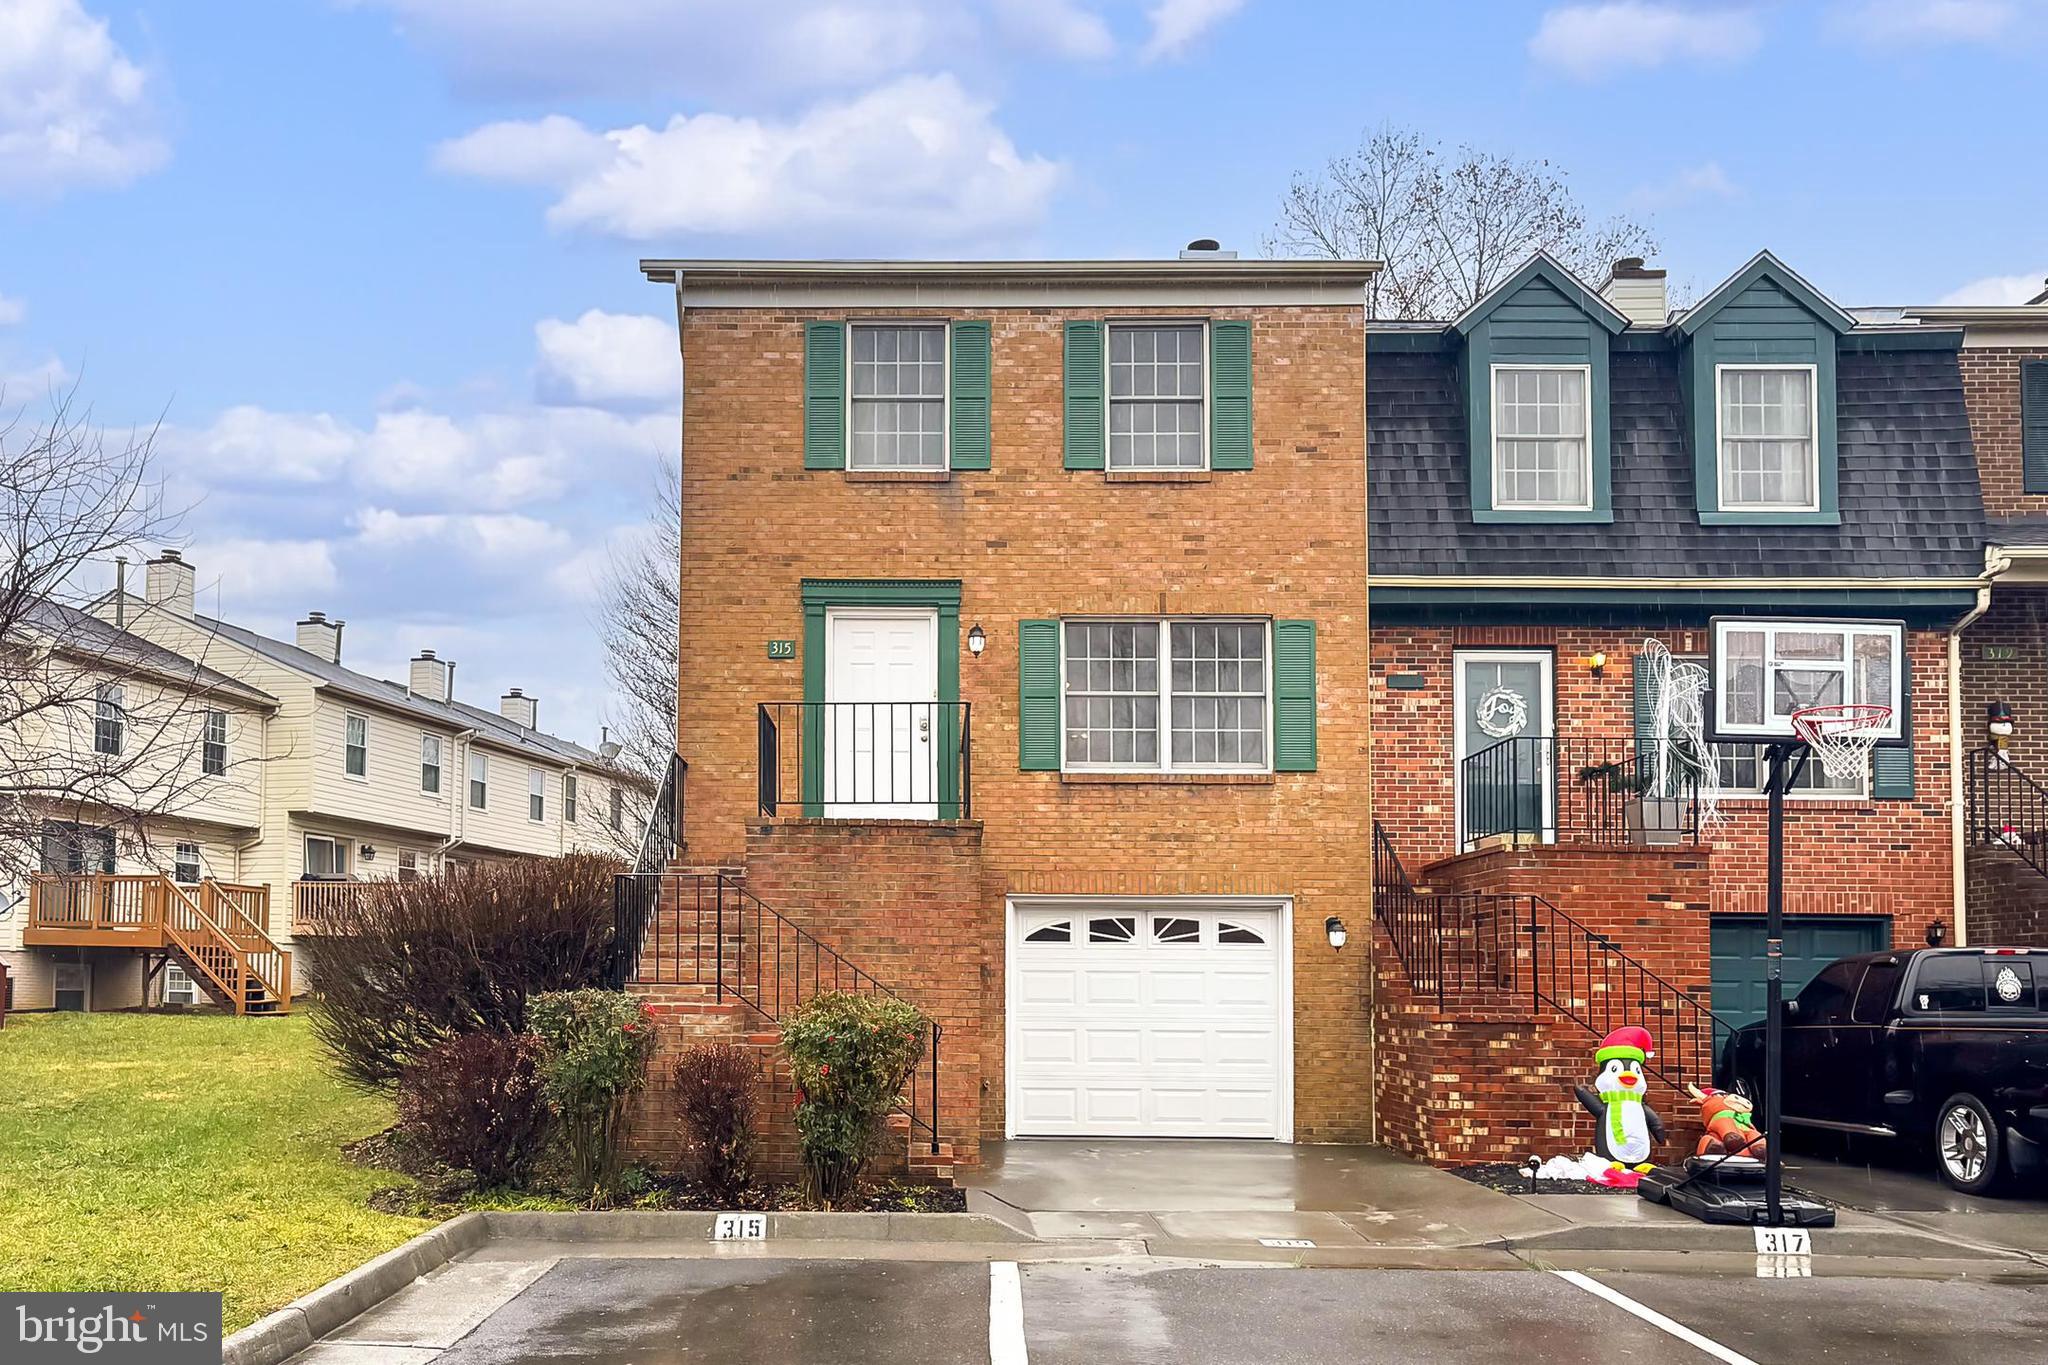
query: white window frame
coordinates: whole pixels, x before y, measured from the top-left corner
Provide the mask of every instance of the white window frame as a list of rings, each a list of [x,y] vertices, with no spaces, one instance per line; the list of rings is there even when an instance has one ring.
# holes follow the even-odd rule
[[[1212,454],[1211,436],[1213,383],[1210,365],[1211,349],[1211,319],[1204,317],[1119,317],[1105,320],[1102,350],[1103,460],[1105,473],[1153,474],[1193,474],[1210,471]],[[1196,327],[1200,333],[1201,386],[1199,432],[1202,456],[1199,466],[1116,466],[1113,459],[1112,410],[1117,402],[1145,402],[1159,400],[1134,397],[1120,400],[1113,396],[1111,356],[1113,347],[1111,333],[1116,330],[1145,330]]]
[[[344,715],[343,775],[345,779],[357,782],[368,782],[369,718],[364,712],[346,711]],[[349,759],[351,751],[359,749],[362,755],[362,773],[349,772]],[[351,727],[356,721],[361,723],[362,741],[360,745],[353,744],[349,738]]]
[[[420,739],[420,794],[438,802],[444,795],[442,779],[445,767],[443,759],[444,746],[440,735],[422,732]],[[434,785],[430,788],[427,784],[427,772],[431,769],[434,775]],[[433,753],[432,763],[428,761],[427,750],[431,744]]]
[[[564,823],[573,826],[578,818],[578,777],[575,772],[564,773],[562,802]]]
[[[844,341],[845,369],[845,400],[844,427],[846,446],[846,471],[850,473],[891,473],[934,474],[951,472],[952,326],[950,320],[929,318],[869,318],[851,319],[846,323]],[[939,399],[941,414],[942,463],[938,466],[887,464],[856,465],[855,461],[854,420],[854,333],[860,329],[900,329],[936,327],[941,336],[942,384]],[[866,401],[902,401],[894,399]]]
[[[1716,364],[1714,402],[1715,444],[1715,496],[1717,509],[1724,512],[1818,512],[1821,506],[1819,421],[1818,366],[1813,363],[1756,362]],[[1726,375],[1730,372],[1770,372],[1804,372],[1809,379],[1808,480],[1811,498],[1802,504],[1734,502],[1727,501],[1723,479],[1728,438],[1722,430],[1723,399]]]
[[[93,749],[96,754],[108,757],[120,757],[124,753],[127,724],[124,687],[117,683],[102,683],[95,688]],[[109,735],[111,747],[101,741],[103,733]]]
[[[488,809],[489,771],[488,756],[472,747],[468,755],[466,777],[465,798],[469,809],[482,811]],[[483,789],[479,800],[478,788]]]
[[[341,879],[350,876],[350,841],[339,836],[310,832],[302,835],[302,876],[317,876]],[[311,859],[307,855],[315,841],[332,846],[334,870],[330,873],[314,873],[310,867]]]
[[[1272,618],[1242,615],[1105,616],[1081,615],[1059,619],[1059,706],[1061,771],[1074,773],[1261,774],[1273,772],[1274,716]],[[1172,757],[1171,627],[1176,624],[1257,625],[1264,631],[1263,666],[1263,744],[1266,761],[1256,764],[1173,764]],[[1067,705],[1066,630],[1070,624],[1130,624],[1154,626],[1158,633],[1158,763],[1069,763],[1066,756]]]
[[[1539,363],[1495,362],[1490,365],[1488,377],[1488,405],[1491,455],[1492,507],[1494,511],[1564,511],[1581,512],[1593,510],[1594,502],[1594,443],[1592,366],[1588,363]],[[1576,502],[1547,502],[1503,499],[1501,485],[1501,442],[1497,380],[1502,370],[1576,372],[1582,376],[1582,402],[1584,459],[1582,484],[1586,497]],[[1513,439],[1524,440],[1536,438],[1518,437]]]
[[[399,849],[396,855],[395,877],[398,882],[416,882],[420,876],[419,860],[417,851],[412,849]]]
[[[527,818],[530,823],[544,824],[546,820],[546,772],[538,767],[528,767],[528,795]]]
[[[160,993],[160,1003],[166,1005],[195,1006],[201,1003],[204,998],[195,979],[174,960],[164,964]]]
[[[227,712],[221,709],[207,709],[202,711],[202,775],[225,775],[229,762],[229,736]],[[213,758],[218,750],[218,764]],[[218,740],[213,736],[218,728]]]
[[[179,841],[174,844],[173,880],[181,884],[191,885],[199,883],[204,878],[204,863],[203,852],[199,844],[193,841]],[[181,875],[188,865],[192,870],[193,874],[189,879]],[[184,856],[188,849],[191,854],[191,862],[187,863]]]
[[[623,831],[625,802],[622,788],[615,785],[611,788],[609,805],[610,827],[615,831]]]

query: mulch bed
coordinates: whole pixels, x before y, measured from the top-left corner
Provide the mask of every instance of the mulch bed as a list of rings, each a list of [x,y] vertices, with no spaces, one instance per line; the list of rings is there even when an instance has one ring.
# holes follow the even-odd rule
[[[1543,1194],[1624,1196],[1635,1197],[1635,1190],[1598,1185],[1584,1180],[1538,1180],[1532,1185],[1524,1168],[1510,1163],[1487,1163],[1450,1168],[1451,1173],[1486,1188],[1509,1194],[1525,1195],[1531,1193]]]

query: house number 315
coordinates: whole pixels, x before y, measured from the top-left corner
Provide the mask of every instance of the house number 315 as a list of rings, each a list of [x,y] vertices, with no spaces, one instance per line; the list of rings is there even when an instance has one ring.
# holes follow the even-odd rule
[[[793,640],[783,639],[775,639],[767,642],[767,657],[771,659],[791,659],[795,657],[795,645]]]

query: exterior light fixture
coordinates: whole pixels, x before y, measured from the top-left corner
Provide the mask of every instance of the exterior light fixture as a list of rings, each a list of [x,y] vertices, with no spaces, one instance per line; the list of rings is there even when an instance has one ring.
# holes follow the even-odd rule
[[[984,652],[987,642],[987,637],[981,625],[977,623],[970,628],[967,638],[968,649],[972,656],[978,657]]]
[[[1931,947],[1941,947],[1947,936],[1947,929],[1944,922],[1938,919],[1929,924],[1925,934],[1927,944]]]
[[[1329,943],[1333,950],[1342,950],[1348,939],[1348,933],[1342,919],[1333,915],[1326,918],[1325,927]]]
[[[1587,658],[1586,662],[1592,675],[1596,680],[1602,678],[1608,661],[1607,656],[1604,652],[1595,652]]]

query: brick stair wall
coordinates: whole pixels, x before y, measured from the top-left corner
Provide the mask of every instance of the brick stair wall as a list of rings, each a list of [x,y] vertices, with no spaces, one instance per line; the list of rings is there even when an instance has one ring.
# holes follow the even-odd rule
[[[1975,847],[1966,852],[1966,898],[1968,939],[1973,945],[2048,947],[2048,879],[2013,851],[1994,847]]]

